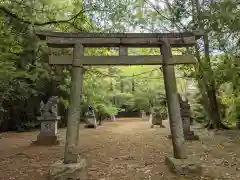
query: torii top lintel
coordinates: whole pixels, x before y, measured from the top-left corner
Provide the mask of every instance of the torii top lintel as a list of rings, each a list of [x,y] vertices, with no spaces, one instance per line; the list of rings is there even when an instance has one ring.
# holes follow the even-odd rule
[[[197,39],[198,39],[205,34],[199,31],[192,32],[174,33],[81,33],[74,32],[70,33],[64,32],[40,31],[36,31],[36,35],[42,40],[46,40],[49,47],[61,48],[65,48],[72,47],[76,44],[82,44],[86,47],[117,47],[121,46],[130,47],[159,47],[162,43],[163,39],[167,40],[171,47],[187,47],[195,45]]]

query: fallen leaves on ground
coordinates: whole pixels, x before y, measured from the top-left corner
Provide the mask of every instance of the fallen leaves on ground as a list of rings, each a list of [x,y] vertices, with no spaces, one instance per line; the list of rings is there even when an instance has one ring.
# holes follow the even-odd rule
[[[169,133],[169,128],[161,128],[157,126],[153,128],[149,128],[149,122],[136,119],[119,119],[115,122],[106,122],[101,126],[96,129],[87,129],[81,128],[80,133],[80,142],[79,155],[87,160],[87,180],[181,180],[193,179],[204,180],[219,180],[223,179],[228,180],[240,180],[240,148],[239,143],[240,131],[224,131],[215,133],[200,129],[196,129],[201,138],[200,141],[187,142],[188,152],[204,164],[204,176],[196,178],[178,177],[171,173],[165,165],[164,160],[166,155],[172,156],[172,146],[171,141],[166,137]],[[34,146],[29,144],[36,139],[38,132],[18,133],[4,133],[0,139],[0,180],[8,180],[12,179],[23,180],[42,180],[46,178],[49,166],[55,162],[63,158],[65,134],[65,129],[59,129],[59,137],[62,143],[58,146]],[[165,126],[168,127],[168,122],[164,121]]]

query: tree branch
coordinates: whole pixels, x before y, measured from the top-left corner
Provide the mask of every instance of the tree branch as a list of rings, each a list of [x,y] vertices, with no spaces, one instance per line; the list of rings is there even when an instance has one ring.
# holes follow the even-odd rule
[[[154,4],[153,6],[153,3],[148,0],[144,0],[146,4],[147,4],[152,8],[162,17],[166,20],[170,22],[172,22],[172,20],[166,16],[162,14]],[[182,26],[179,26],[179,25],[175,23],[175,26],[179,32],[181,29],[185,29],[183,30],[187,31],[187,28],[181,23],[183,22],[179,22],[179,24]],[[168,9],[172,12],[173,10],[170,4],[167,0],[163,0],[165,1],[161,1],[163,2],[167,5]]]
[[[67,23],[68,23],[78,17],[79,15],[84,13],[86,11],[82,10],[80,11],[76,14],[70,18],[66,20],[55,20],[44,22],[32,22],[28,20],[22,18],[18,16],[14,13],[10,11],[10,10],[3,6],[0,6],[0,11],[1,11],[10,17],[18,20],[26,24],[32,24],[36,26],[43,26],[52,24]]]

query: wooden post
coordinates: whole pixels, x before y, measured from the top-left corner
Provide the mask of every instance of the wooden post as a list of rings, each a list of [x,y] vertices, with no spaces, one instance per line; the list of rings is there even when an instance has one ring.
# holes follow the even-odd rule
[[[81,67],[81,59],[84,55],[84,48],[82,44],[76,44],[75,43],[73,55],[74,54],[73,58],[72,71],[72,81],[70,95],[70,106],[68,112],[67,121],[67,125],[66,142],[65,147],[64,162],[65,164],[76,163],[78,162],[78,152],[77,154],[78,140],[79,140],[78,136],[80,116],[80,107],[82,91],[83,79],[83,67]]]
[[[176,80],[175,75],[174,68],[174,64],[171,63],[171,57],[172,55],[170,46],[166,40],[164,44],[161,47],[161,53],[163,57],[163,71],[165,88],[167,100],[168,110],[169,116],[170,126],[172,137],[172,142],[173,146],[174,156],[177,159],[185,159],[187,158],[187,154],[184,137],[183,131],[183,127],[181,118],[179,100],[177,90]]]
[[[78,103],[80,103],[79,118],[78,123],[78,127],[76,139],[77,144],[78,146],[79,138],[79,134],[80,124],[80,120],[81,116],[80,118],[82,108],[81,110],[81,108],[83,97],[84,92],[83,88],[84,90],[83,84],[84,80],[84,76],[86,69],[81,68],[82,70],[82,76],[81,76],[78,78],[82,78],[81,85],[82,89],[79,91],[78,91],[80,94],[80,102]],[[83,55],[84,53],[84,48],[83,50]]]
[[[120,46],[119,49],[119,56],[128,56],[128,48],[123,46]]]
[[[136,65],[160,65],[163,63],[162,58],[162,56],[156,55],[132,56],[123,55],[119,56],[86,56],[82,57],[81,62],[82,65],[87,66],[117,66]],[[72,55],[65,55],[61,56],[51,55],[49,59],[49,64],[52,65],[72,65],[73,57]],[[172,57],[174,63],[177,64],[195,64],[196,62],[195,57],[192,55],[177,55]]]
[[[128,48],[123,46],[119,46],[119,56],[128,56]],[[124,93],[124,83],[122,79],[120,83],[121,93]]]

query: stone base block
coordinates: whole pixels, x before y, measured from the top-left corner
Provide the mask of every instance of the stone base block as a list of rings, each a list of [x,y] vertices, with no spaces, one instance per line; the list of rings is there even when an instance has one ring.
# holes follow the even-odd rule
[[[240,129],[240,120],[238,120],[236,124],[237,129]]]
[[[194,131],[188,131],[188,133],[186,134],[190,135],[194,135]]]
[[[152,128],[155,126],[160,126],[160,128],[167,128],[163,125],[157,124],[152,124],[151,127]]]
[[[171,172],[173,172],[178,175],[196,176],[200,176],[202,173],[203,172],[202,167],[199,163],[193,162],[193,160],[187,159],[178,159],[171,157],[166,157],[165,159],[165,163],[168,167]]]
[[[38,135],[37,140],[33,142],[33,144],[38,145],[59,145],[60,143],[60,142],[57,137],[58,136],[46,136]]]
[[[167,128],[163,125],[160,125],[161,128]]]
[[[54,164],[50,167],[49,175],[48,176],[48,180],[83,180],[85,179],[86,171],[86,163],[85,159],[80,159],[78,163],[70,164],[65,164],[61,161]]]
[[[189,132],[184,134],[185,140],[191,140],[189,141],[199,140],[199,136],[195,135],[194,132],[195,131],[187,131]]]
[[[88,128],[97,128],[97,125],[93,124],[87,124],[83,127]]]
[[[172,135],[170,134],[166,137],[169,139],[173,138],[172,137]]]
[[[185,140],[194,141],[198,141],[199,140],[199,136],[197,135],[193,135],[195,134],[191,135],[193,134],[188,134],[184,136]]]
[[[189,133],[184,135],[185,140],[190,141],[198,141],[199,140],[199,136],[194,134],[193,130],[192,132],[191,130]],[[170,134],[166,137],[168,137],[168,139],[172,139],[172,135]]]

